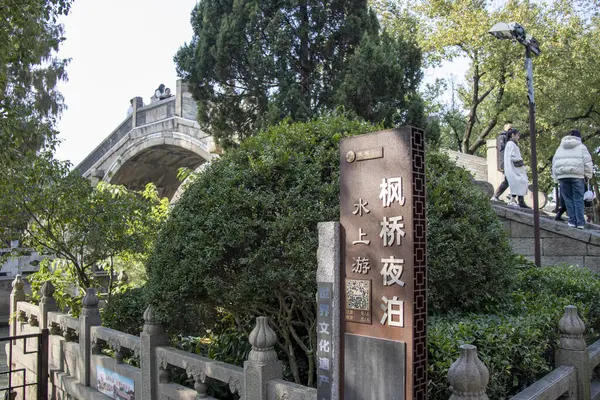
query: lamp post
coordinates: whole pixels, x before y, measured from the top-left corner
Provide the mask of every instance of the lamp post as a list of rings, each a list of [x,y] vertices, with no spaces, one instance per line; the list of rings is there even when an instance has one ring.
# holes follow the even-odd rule
[[[496,24],[490,29],[489,33],[498,39],[502,39],[516,40],[525,47],[525,68],[527,75],[527,81],[529,112],[529,121],[531,156],[531,163],[533,194],[534,241],[535,253],[535,266],[541,266],[540,230],[538,192],[536,141],[535,108],[535,104],[533,82],[532,59],[532,53],[537,56],[541,53],[538,41],[530,35],[527,35],[524,28],[517,23],[501,23]]]

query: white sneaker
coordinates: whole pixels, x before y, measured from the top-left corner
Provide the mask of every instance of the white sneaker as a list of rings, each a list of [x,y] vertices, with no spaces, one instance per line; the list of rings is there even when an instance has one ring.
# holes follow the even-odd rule
[[[580,229],[582,230],[586,227],[582,226],[577,226],[577,229]]]
[[[491,201],[496,202],[500,202],[500,199],[496,196],[492,196],[490,200]]]
[[[519,205],[516,199],[511,199],[508,204],[508,206],[515,207],[519,208]]]
[[[575,228],[577,226],[575,224],[569,223],[568,222],[568,226],[571,227]]]

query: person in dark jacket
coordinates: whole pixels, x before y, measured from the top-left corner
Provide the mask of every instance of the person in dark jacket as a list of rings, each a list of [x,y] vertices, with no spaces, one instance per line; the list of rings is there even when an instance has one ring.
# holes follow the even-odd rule
[[[508,138],[508,132],[512,127],[512,122],[506,122],[503,127],[504,129],[497,138],[498,166],[499,171],[503,172],[504,179],[495,192],[491,200],[494,201],[500,201],[500,197],[506,190],[509,186],[509,184],[505,174],[504,173],[504,152]]]

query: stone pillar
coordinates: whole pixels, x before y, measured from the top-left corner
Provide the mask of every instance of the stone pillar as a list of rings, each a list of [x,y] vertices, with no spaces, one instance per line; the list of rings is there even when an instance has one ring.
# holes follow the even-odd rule
[[[485,364],[478,358],[476,346],[465,344],[460,346],[460,356],[451,366],[448,372],[448,378],[452,395],[449,400],[488,400],[486,393],[487,386],[489,382],[489,372]]]
[[[96,294],[96,289],[92,288],[88,288],[82,302],[83,307],[79,319],[79,340],[81,383],[85,386],[90,386],[90,381],[91,359],[92,351],[91,326],[101,326],[101,319],[98,307],[99,300]]]
[[[142,383],[141,398],[145,400],[159,400],[160,396],[159,389],[159,364],[155,352],[156,347],[168,345],[168,337],[164,330],[163,326],[158,321],[155,312],[152,306],[148,306],[144,313],[144,318],[145,322],[142,333],[140,334],[141,342],[140,357],[141,365]]]
[[[324,352],[317,351],[317,367],[319,367],[319,357],[329,358],[329,369],[328,373],[329,383],[324,379],[317,379],[318,400],[326,399],[331,400],[341,400],[340,390],[341,356],[340,312],[342,295],[340,291],[341,286],[340,281],[341,277],[340,222],[323,222],[318,224],[319,244],[317,255],[318,266],[316,275],[318,288],[317,303],[322,304],[323,290],[327,289],[330,296],[330,308],[328,316],[321,312],[317,313],[317,344],[327,342],[330,346],[317,346]],[[329,354],[324,351],[329,349]]]
[[[50,281],[46,281],[41,288],[41,295],[42,295],[39,306],[39,325],[40,329],[48,329],[48,312],[54,311],[58,311],[58,307],[56,301],[53,296],[55,289],[54,285]]]
[[[10,328],[10,335],[13,336],[17,335],[18,330],[17,329],[18,324],[19,324],[17,312],[17,303],[20,301],[25,301],[24,283],[20,274],[17,274],[15,278],[12,283],[12,290],[10,296],[10,314],[9,318]]]
[[[570,305],[565,307],[565,313],[559,322],[559,328],[561,335],[558,349],[555,356],[555,362],[556,366],[565,365],[570,365],[575,367],[577,371],[577,391],[576,398],[582,400],[591,398],[591,383],[590,379],[591,373],[589,355],[583,335],[585,329],[585,325],[578,315],[577,308]]]
[[[132,125],[132,129],[137,127],[137,110],[142,107],[143,107],[143,101],[142,97],[137,96],[133,98],[133,102]]]
[[[503,176],[502,172],[498,170],[498,159],[497,144],[496,139],[489,139],[486,141],[487,149],[487,170],[488,182],[493,185],[495,191],[503,180]]]
[[[249,354],[248,360],[244,362],[244,393],[240,393],[241,397],[250,400],[267,400],[267,381],[274,379],[281,379],[283,375],[283,367],[281,361],[279,361],[274,346],[277,342],[277,338],[275,333],[269,325],[267,317],[257,317],[257,324],[250,334],[249,339],[252,349]]]
[[[184,93],[187,93],[189,91],[187,83],[182,79],[178,79],[176,82],[176,90],[175,97],[176,95],[175,110],[175,115],[179,117],[183,117],[183,105]]]

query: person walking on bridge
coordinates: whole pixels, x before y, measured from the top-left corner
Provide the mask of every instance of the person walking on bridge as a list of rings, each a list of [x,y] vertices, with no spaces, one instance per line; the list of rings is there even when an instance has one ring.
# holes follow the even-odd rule
[[[504,152],[504,165],[506,178],[510,187],[511,198],[508,204],[510,206],[525,208],[529,208],[524,201],[524,197],[527,193],[528,189],[528,179],[526,169],[517,143],[520,137],[520,132],[514,128],[510,128],[507,132],[507,136],[508,140]]]
[[[593,164],[591,156],[587,148],[581,141],[581,133],[577,130],[571,130],[561,141],[561,143],[554,155],[552,165],[552,175],[555,181],[560,183],[560,191],[566,207],[568,216],[568,226],[580,229],[584,229],[585,225],[584,202],[585,183],[584,179],[590,179],[593,174]]]

